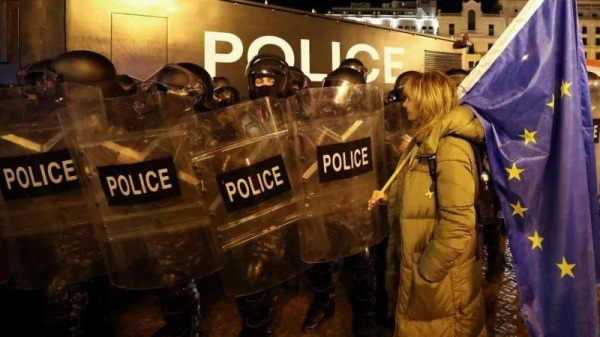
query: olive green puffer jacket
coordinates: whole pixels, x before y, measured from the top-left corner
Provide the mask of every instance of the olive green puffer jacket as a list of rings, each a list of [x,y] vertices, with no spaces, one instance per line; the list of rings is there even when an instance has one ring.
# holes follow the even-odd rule
[[[484,136],[483,127],[472,111],[465,107],[457,107],[445,115],[422,142],[399,177],[391,186],[388,208],[390,231],[387,278],[388,291],[395,311],[395,337],[442,336],[485,336],[485,318],[482,289],[482,273],[480,261],[476,259],[477,239],[476,231],[475,196],[477,172],[474,154],[470,144],[465,139],[481,142]],[[437,181],[434,189],[428,166],[428,158],[433,154],[437,156]]]

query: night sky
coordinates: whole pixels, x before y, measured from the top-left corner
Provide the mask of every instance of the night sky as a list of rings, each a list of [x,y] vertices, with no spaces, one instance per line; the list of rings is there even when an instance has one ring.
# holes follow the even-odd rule
[[[298,0],[268,0],[270,5],[275,5],[300,9],[305,10],[310,10],[313,8],[320,13],[324,13],[333,7],[349,6],[350,2],[369,2],[372,6],[379,7],[384,2],[391,2],[391,0],[384,1],[378,0]],[[446,12],[460,12],[462,7],[462,0],[438,0],[438,8]],[[483,3],[483,12],[489,12],[494,11],[495,4],[498,0],[481,0]],[[264,2],[264,0],[253,0],[259,2]]]

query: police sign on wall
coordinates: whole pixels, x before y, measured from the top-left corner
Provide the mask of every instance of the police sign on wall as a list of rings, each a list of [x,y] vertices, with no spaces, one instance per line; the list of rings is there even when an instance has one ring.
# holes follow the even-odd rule
[[[203,66],[214,76],[226,76],[238,88],[245,88],[244,73],[248,60],[260,52],[274,53],[284,57],[289,64],[300,68],[314,81],[319,82],[345,58],[359,57],[369,69],[368,82],[373,82],[383,89],[391,87],[399,73],[408,70],[424,70],[425,51],[445,52],[464,55],[465,50],[453,50],[453,41],[449,39],[406,32],[323,16],[254,3],[207,0],[143,0],[133,1],[111,0],[68,0],[66,14],[67,40],[67,50],[87,49],[98,52],[110,58],[117,66],[118,73],[134,73],[140,77],[148,76],[156,70],[156,61],[163,58],[165,63],[194,62]],[[156,42],[154,48],[147,47],[150,40]],[[128,24],[137,26],[126,31]],[[144,36],[135,36],[135,31]],[[147,30],[139,26],[148,25]]]

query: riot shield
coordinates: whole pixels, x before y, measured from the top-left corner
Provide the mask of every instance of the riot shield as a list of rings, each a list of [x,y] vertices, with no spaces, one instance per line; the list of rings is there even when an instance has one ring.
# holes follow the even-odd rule
[[[383,103],[381,91],[372,85],[360,85],[311,89],[303,92],[298,96],[299,110],[295,117],[296,147],[298,154],[299,177],[302,181],[304,199],[301,206],[306,218],[301,228],[301,246],[303,259],[308,262],[322,262],[334,260],[355,254],[380,242],[387,234],[378,212],[368,212],[365,203],[372,191],[377,189],[383,148]]]
[[[216,230],[212,227],[201,197],[201,182],[195,178],[191,162],[189,145],[185,140],[185,132],[178,123],[180,119],[194,113],[190,103],[186,98],[160,93],[141,93],[112,99],[83,102],[72,106],[61,114],[61,123],[74,128],[73,136],[69,140],[77,166],[84,173],[84,191],[102,232],[99,238],[112,281],[116,286],[131,289],[153,289],[167,287],[205,276],[219,269],[221,264],[220,250],[216,243]]]
[[[383,171],[382,183],[385,183],[394,171],[399,161],[403,151],[402,152],[401,145],[406,139],[405,135],[409,134],[412,126],[412,124],[408,119],[405,108],[399,103],[395,102],[385,106],[384,111],[385,145],[385,163]]]
[[[196,134],[193,140],[197,146],[193,161],[197,176],[204,182],[204,194],[212,217],[219,227],[219,236],[226,254],[226,262],[220,273],[227,293],[231,296],[249,295],[277,285],[293,277],[308,267],[300,257],[298,230],[299,213],[296,204],[298,187],[289,140],[290,136],[285,116],[288,105],[283,101],[270,98],[265,98],[194,116],[190,127]]]
[[[0,170],[2,177],[0,184],[1,197],[0,204],[0,224],[4,247],[11,273],[11,277],[15,287],[29,289],[66,285],[85,280],[104,272],[104,266],[87,207],[80,186],[80,180],[65,142],[65,134],[58,121],[58,109],[70,104],[75,99],[97,98],[101,96],[98,90],[90,87],[73,85],[18,87],[0,89]]]

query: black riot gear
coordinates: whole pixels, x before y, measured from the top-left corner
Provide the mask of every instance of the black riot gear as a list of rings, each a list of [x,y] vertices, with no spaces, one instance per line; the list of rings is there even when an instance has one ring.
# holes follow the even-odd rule
[[[212,82],[212,78],[208,72],[203,68],[196,64],[192,63],[180,63],[178,64],[191,72],[195,75],[203,94],[197,102],[197,103],[202,102],[203,104],[209,101],[212,97],[214,88]]]
[[[366,84],[366,81],[359,71],[353,69],[348,67],[344,68],[340,67],[332,72],[324,79],[323,83],[323,87],[341,86],[352,85],[357,85]]]
[[[445,72],[445,74],[449,76],[457,85],[457,86],[460,85],[463,80],[469,75],[469,71],[461,69],[451,69]]]
[[[376,279],[373,256],[366,248],[365,250],[357,254],[348,256],[346,260],[349,264],[352,271],[353,294],[352,298],[353,312],[353,330],[356,336],[376,336],[379,327],[375,321],[376,309]],[[335,310],[335,287],[333,283],[333,276],[339,262],[328,261],[314,264],[311,271],[314,292],[312,301],[307,313],[302,327],[304,331],[309,332],[315,330],[326,319],[333,315]],[[361,96],[359,91],[353,91],[351,87],[365,84],[366,80],[359,70],[349,67],[340,67],[328,75],[323,82],[323,87],[349,87],[345,90],[339,90],[334,97],[328,97],[327,99],[333,98],[334,105],[339,105],[338,100],[346,105],[360,105]],[[336,97],[342,94],[345,97]]]
[[[44,81],[44,77],[50,66],[52,59],[48,59],[40,61],[20,67],[17,73],[17,78],[19,85],[24,86],[33,86]]]
[[[396,80],[394,85],[394,89],[389,92],[385,95],[384,100],[385,106],[393,103],[402,103],[406,98],[403,89],[404,85],[409,77],[420,72],[415,71],[406,71],[399,75]]]
[[[229,80],[225,77],[214,77],[213,80],[213,86],[215,90],[221,87],[226,87],[231,86],[231,84]]]
[[[112,62],[102,55],[91,51],[83,50],[78,50],[62,54],[52,61],[46,74],[45,80],[57,83],[66,82],[95,86],[101,90],[103,97],[117,97],[127,94],[126,92],[117,81],[117,72]]]
[[[213,88],[212,79],[206,70],[196,64],[190,63],[181,63],[177,64],[167,64],[148,79],[143,86],[146,87],[152,84],[156,84],[156,90],[180,96],[188,96],[193,98],[194,102],[194,108],[198,111],[207,111],[206,103],[212,99],[213,93]]]
[[[240,102],[240,96],[239,91],[235,88],[231,86],[222,86],[214,90],[212,105],[214,109],[220,109],[236,104]]]
[[[291,93],[292,84],[290,78],[290,70],[288,64],[281,58],[277,56],[269,54],[259,54],[252,59],[248,65],[246,72],[249,94],[251,99],[256,99],[269,96],[272,97],[287,98]]]
[[[53,73],[60,76],[61,82],[69,82],[92,85],[113,80],[117,77],[117,74],[114,65],[104,56],[91,51],[79,50],[65,53],[54,59],[51,63],[50,68]]]
[[[302,72],[302,70],[296,67],[290,67],[290,77],[292,85],[292,91],[295,93],[299,91],[310,87],[310,83],[311,83],[310,79]]]
[[[353,69],[357,71],[362,75],[366,82],[366,80],[368,72],[368,70],[360,60],[355,58],[348,58],[350,59],[346,59],[341,62],[339,68],[348,68]]]
[[[46,335],[75,336],[84,335],[88,331],[94,331],[104,335],[111,335],[112,326],[108,321],[107,294],[110,284],[105,276],[96,276],[104,272],[99,248],[83,204],[79,207],[75,200],[80,199],[75,194],[61,194],[60,201],[48,200],[44,202],[61,210],[56,214],[63,214],[64,210],[61,204],[70,205],[67,218],[76,220],[64,220],[48,216],[54,227],[52,231],[44,230],[43,234],[33,232],[17,239],[24,242],[11,242],[11,246],[16,247],[25,244],[27,254],[32,260],[19,262],[26,268],[16,274],[19,278],[15,284],[26,289],[45,288],[44,306],[45,310],[44,327]],[[46,60],[21,68],[17,74],[20,84],[28,86],[35,85],[35,95],[29,95],[31,88],[14,88],[20,92],[29,94],[22,97],[33,120],[44,115],[47,119],[38,121],[49,131],[61,133],[59,127],[53,124],[56,119],[56,110],[63,105],[57,102],[76,101],[76,97],[62,91],[57,84],[67,82],[96,86],[102,90],[105,96],[111,93],[122,94],[122,90],[115,81],[116,72],[112,63],[99,54],[86,51],[76,51],[63,54],[53,60]],[[57,135],[50,151],[62,151],[66,145]],[[81,89],[79,99],[95,98],[95,92]],[[31,268],[39,271],[41,277],[27,272]],[[65,100],[57,100],[62,94]],[[34,282],[27,280],[31,276]],[[32,244],[36,239],[40,242]]]
[[[322,106],[319,110],[322,115],[327,115],[332,116],[340,114],[347,114],[361,109],[363,101],[363,92],[360,86],[365,84],[365,80],[359,72],[350,68],[338,68],[329,74],[323,81],[323,87],[335,87],[337,89],[325,91],[324,94],[320,99]]]
[[[116,79],[118,84],[129,94],[133,94],[137,92],[141,83],[142,82],[138,80],[127,75],[123,74],[124,75],[118,75]]]

